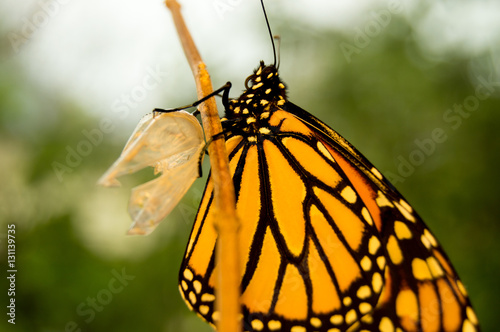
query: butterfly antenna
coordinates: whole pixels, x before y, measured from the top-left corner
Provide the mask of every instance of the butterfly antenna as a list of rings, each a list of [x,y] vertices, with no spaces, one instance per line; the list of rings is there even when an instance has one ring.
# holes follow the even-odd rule
[[[279,69],[280,61],[280,55],[281,43],[281,39],[279,35],[275,35],[274,38],[274,39],[276,42],[277,46],[276,50],[277,62],[276,69]]]
[[[261,3],[264,15],[268,29],[269,34],[271,39],[273,49],[274,61],[274,66],[278,65],[277,64],[277,60],[276,49],[274,41],[274,39],[269,22],[265,8],[263,0],[261,0]]]

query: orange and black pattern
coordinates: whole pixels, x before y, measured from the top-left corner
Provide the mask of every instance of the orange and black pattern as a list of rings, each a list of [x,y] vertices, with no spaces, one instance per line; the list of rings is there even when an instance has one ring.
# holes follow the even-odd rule
[[[259,68],[247,79],[245,92],[238,99],[230,100],[223,123],[237,200],[236,208],[242,224],[240,232],[241,278],[241,297],[244,331],[283,331],[298,332],[321,331],[479,331],[478,322],[464,287],[439,244],[414,210],[371,163],[335,131],[313,116],[287,100],[285,88],[274,65],[266,66],[261,62]],[[215,324],[219,316],[215,308],[215,251],[217,236],[213,226],[213,184],[209,178],[191,234],[180,273],[180,290],[188,306],[209,323]]]

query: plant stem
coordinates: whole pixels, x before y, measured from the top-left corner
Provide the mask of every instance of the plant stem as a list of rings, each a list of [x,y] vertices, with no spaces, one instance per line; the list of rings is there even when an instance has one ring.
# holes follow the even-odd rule
[[[216,270],[217,274],[216,293],[216,303],[220,316],[217,326],[218,332],[235,332],[242,331],[239,318],[240,314],[240,279],[238,237],[239,221],[236,214],[234,188],[230,172],[224,139],[214,139],[208,148],[211,165],[211,176],[214,183],[214,196],[216,211],[215,226],[218,233],[217,244]],[[210,77],[180,12],[180,6],[176,0],[166,0],[166,4],[171,12],[181,43],[195,79],[198,98],[202,98],[213,92]],[[216,134],[221,133],[222,129],[214,96],[201,104],[199,108],[207,141]]]

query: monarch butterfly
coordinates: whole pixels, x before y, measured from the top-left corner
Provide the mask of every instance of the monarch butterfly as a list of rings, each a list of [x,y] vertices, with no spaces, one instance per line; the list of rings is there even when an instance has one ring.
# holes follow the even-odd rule
[[[179,111],[172,113],[148,114],[141,119],[122,152],[119,158],[99,180],[98,184],[105,186],[116,186],[121,184],[115,179],[122,175],[135,172],[147,166],[155,166],[155,173],[163,173],[159,177],[133,189],[129,204],[129,213],[134,221],[127,234],[138,234],[143,235],[151,233],[163,218],[169,214],[199,175],[199,167],[205,145],[203,132],[200,124],[194,116],[184,111]]]
[[[241,299],[246,331],[461,331],[479,331],[478,321],[468,299],[466,291],[446,255],[416,212],[374,166],[340,135],[317,118],[287,100],[285,87],[275,66],[262,63],[246,81],[246,91],[238,98],[227,101],[226,113],[222,121],[237,200],[236,207],[241,220],[240,241],[241,261],[244,267],[241,276]],[[217,235],[214,229],[213,184],[209,178],[192,230],[180,272],[180,291],[189,307],[211,324],[218,320],[218,314],[214,307],[214,277],[216,273],[215,251]]]
[[[443,250],[419,216],[402,196],[375,167],[348,142],[328,125],[287,100],[285,83],[280,79],[276,62],[272,65],[261,64],[245,81],[246,89],[239,98],[228,100],[226,89],[223,99],[226,115],[221,119],[237,201],[236,207],[241,223],[239,243],[242,266],[241,277],[241,300],[244,331],[283,331],[298,332],[321,331],[454,331],[472,332],[479,330],[478,321],[463,285]],[[213,182],[209,177],[190,236],[179,274],[179,288],[188,307],[213,326],[220,315],[215,308],[215,278],[218,267],[215,257],[217,234],[214,228]]]

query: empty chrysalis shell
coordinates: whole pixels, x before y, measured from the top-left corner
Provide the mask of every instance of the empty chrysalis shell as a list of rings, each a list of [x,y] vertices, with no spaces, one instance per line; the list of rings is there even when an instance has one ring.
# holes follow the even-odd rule
[[[184,111],[176,111],[176,112],[149,114],[142,118],[124,148],[120,156],[99,180],[98,184],[108,187],[121,185],[116,178],[126,174],[131,174],[148,166],[155,167],[155,174],[162,173],[159,177],[132,189],[128,210],[133,222],[127,234],[146,235],[153,231],[162,219],[170,213],[190,187],[199,174],[199,166],[203,157],[203,150],[205,143],[202,129],[197,119],[192,115]]]

